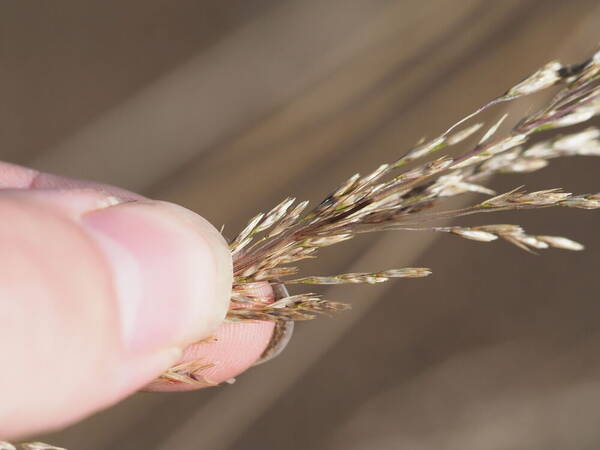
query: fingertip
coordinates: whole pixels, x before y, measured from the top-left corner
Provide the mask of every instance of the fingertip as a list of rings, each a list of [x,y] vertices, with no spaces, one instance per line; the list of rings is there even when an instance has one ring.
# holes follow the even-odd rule
[[[275,323],[263,321],[250,321],[246,322],[223,322],[209,338],[191,345],[186,348],[178,365],[192,364],[191,370],[185,370],[181,372],[191,378],[185,381],[170,380],[164,377],[154,381],[143,389],[147,391],[164,392],[185,391],[217,385],[230,381],[260,361],[271,344],[274,337]],[[274,300],[274,294],[269,282],[260,282],[249,286],[247,291],[269,303]]]
[[[208,336],[223,320],[229,305],[233,273],[231,257],[226,242],[208,222],[193,212],[169,203],[150,201],[125,203],[88,213],[81,220],[103,252],[114,281],[117,302],[120,307],[125,344],[133,353],[174,346],[183,346]]]
[[[213,339],[191,345],[186,348],[178,364],[189,363],[197,363],[191,374],[196,381],[190,379],[189,382],[170,380],[164,378],[155,380],[143,388],[145,391],[162,392],[172,392],[187,391],[217,385],[234,379],[239,375],[254,365],[267,347],[273,332],[274,324],[269,322],[235,323],[229,322],[221,324],[213,335]]]

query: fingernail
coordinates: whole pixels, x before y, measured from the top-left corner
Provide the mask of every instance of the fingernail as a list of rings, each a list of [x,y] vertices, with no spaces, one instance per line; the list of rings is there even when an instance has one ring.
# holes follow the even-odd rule
[[[96,241],[110,268],[120,314],[121,327],[125,348],[134,353],[154,352],[174,347],[181,347],[207,337],[223,320],[228,309],[232,283],[232,261],[226,242],[215,228],[198,215],[182,207],[167,202],[147,201],[138,201],[119,204],[87,213],[82,218],[83,225]]]

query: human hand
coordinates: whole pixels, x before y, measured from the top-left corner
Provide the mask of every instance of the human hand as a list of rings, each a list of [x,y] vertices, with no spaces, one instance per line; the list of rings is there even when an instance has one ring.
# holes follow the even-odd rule
[[[146,386],[150,390],[183,390],[193,386],[151,381],[177,362],[199,359],[213,365],[200,374],[209,382],[219,383],[235,376],[253,364],[268,344],[273,328],[272,323],[222,323],[228,307],[232,280],[232,263],[226,242],[214,227],[195,213],[173,204],[149,200],[119,188],[53,176],[6,163],[0,163],[0,349],[3,365],[0,375],[0,438],[10,438],[63,426],[110,405]],[[191,345],[210,336],[216,337],[217,343]],[[269,287],[259,287],[267,298],[271,294]]]

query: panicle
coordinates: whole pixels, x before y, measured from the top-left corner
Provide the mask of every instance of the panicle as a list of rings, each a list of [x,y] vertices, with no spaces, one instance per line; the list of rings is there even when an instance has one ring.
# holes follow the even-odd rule
[[[560,236],[528,234],[519,225],[501,224],[470,226],[423,227],[425,223],[440,219],[449,219],[481,213],[511,210],[534,209],[560,206],[585,209],[600,209],[600,194],[572,194],[556,188],[528,192],[520,187],[500,194],[484,184],[492,175],[506,173],[530,173],[546,167],[553,158],[572,156],[600,156],[600,131],[596,127],[544,139],[530,146],[530,138],[541,131],[582,123],[600,114],[600,51],[582,64],[563,66],[557,61],[550,62],[498,97],[457,122],[436,138],[422,141],[393,162],[381,164],[365,176],[353,175],[309,211],[306,200],[294,206],[295,199],[289,196],[267,213],[256,215],[230,244],[234,262],[234,284],[228,320],[236,321],[253,320],[287,321],[313,319],[316,315],[343,310],[346,306],[309,293],[293,295],[269,304],[252,294],[252,283],[264,282],[294,285],[334,285],[346,283],[379,283],[394,278],[417,278],[429,275],[431,270],[424,268],[391,269],[375,272],[357,272],[326,276],[304,276],[293,278],[300,271],[292,263],[315,257],[317,250],[348,240],[361,233],[386,230],[425,230],[446,232],[469,240],[484,242],[502,240],[530,252],[551,248],[579,251],[584,247],[577,242]],[[520,118],[505,133],[507,113],[489,127],[475,143],[467,144],[484,125],[483,121],[468,125],[467,121],[495,105],[542,91],[551,87],[557,87],[555,95],[540,108]],[[467,193],[474,193],[490,197],[471,206],[457,210],[438,208],[444,199]],[[466,145],[466,151],[458,156],[443,155],[431,159],[434,153],[461,144]]]

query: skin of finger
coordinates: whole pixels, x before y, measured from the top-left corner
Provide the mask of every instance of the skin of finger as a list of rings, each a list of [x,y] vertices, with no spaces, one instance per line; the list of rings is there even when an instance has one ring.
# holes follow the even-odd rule
[[[227,381],[231,382],[238,375],[253,365],[260,357],[271,339],[274,327],[274,323],[257,321],[245,323],[235,322],[226,322],[220,325],[213,335],[211,339],[188,346],[178,364],[194,361],[198,361],[207,367],[195,374],[201,382],[197,384],[169,382],[163,379],[157,379],[145,387],[144,391],[164,392],[188,391],[222,383]],[[265,283],[257,283],[248,290],[254,295],[268,302],[273,301],[273,292],[269,284]]]
[[[36,423],[46,428],[60,426],[86,414],[86,409],[94,410],[112,403],[142,386],[161,372],[163,368],[140,364],[140,373],[131,377],[131,387],[119,390],[111,389],[111,368],[119,363],[114,351],[102,351],[113,346],[114,333],[103,339],[103,344],[88,350],[83,361],[71,347],[79,341],[76,336],[110,330],[114,324],[115,310],[89,311],[85,308],[99,303],[79,301],[71,304],[65,300],[75,296],[79,299],[105,295],[104,288],[110,289],[110,281],[106,273],[99,272],[93,277],[86,276],[85,281],[78,275],[94,271],[82,267],[82,253],[97,259],[97,249],[81,234],[77,244],[64,245],[63,237],[76,235],[73,222],[73,213],[60,202],[61,212],[46,204],[37,204],[30,208],[21,201],[0,203],[0,210],[4,218],[0,232],[0,241],[19,242],[23,245],[4,246],[4,256],[0,264],[12,270],[1,270],[12,282],[2,282],[4,298],[22,295],[21,286],[27,286],[27,295],[44,297],[46,301],[29,311],[7,308],[5,302],[0,311],[1,322],[10,326],[0,327],[0,352],[9,363],[11,370],[0,375],[0,395],[4,409],[0,405],[0,419],[10,412],[11,420],[0,420],[0,436],[26,433],[38,429]],[[271,323],[224,323],[216,330],[217,341],[206,351],[204,345],[192,345],[185,351],[183,360],[200,357],[215,361],[215,366],[205,375],[216,384],[236,376],[255,362],[269,342],[273,327]],[[63,192],[78,191],[83,187],[99,198],[109,193],[132,199],[141,197],[118,188],[43,174],[27,168],[0,162],[0,196],[7,188],[26,189],[52,188]],[[49,308],[56,314],[72,318],[72,328],[56,330],[58,324],[50,320]],[[79,368],[89,363],[88,357],[100,366],[93,377],[83,376]],[[70,398],[77,398],[78,406],[63,414],[52,407],[58,402],[67,406]],[[157,385],[152,390],[188,390],[190,386]],[[75,194],[71,210],[81,210],[80,200]],[[54,423],[48,423],[43,412],[53,410]],[[49,295],[48,285],[56,286],[52,291],[55,298]],[[270,296],[270,288],[265,284],[265,298]],[[32,224],[43,224],[42,232]],[[52,249],[45,249],[44,244],[53,243]],[[19,403],[18,413],[10,406]],[[52,373],[56,367],[62,367],[58,374]],[[61,342],[65,335],[69,336],[65,345]],[[15,341],[23,333],[27,338]],[[87,401],[81,403],[82,393]],[[5,292],[13,288],[15,293]]]
[[[139,373],[123,376],[123,368],[130,366],[137,356],[125,351],[120,339],[119,320],[111,277],[101,253],[96,245],[73,218],[73,209],[80,207],[82,202],[74,191],[69,191],[73,201],[65,202],[60,209],[54,205],[55,193],[0,191],[0,212],[7,220],[0,222],[0,244],[4,251],[0,264],[0,298],[4,299],[0,313],[0,351],[10,370],[0,370],[0,436],[11,436],[60,427],[115,402],[145,385],[177,361],[165,359],[165,364],[146,365],[143,360],[134,365]],[[269,341],[271,324],[253,325],[238,324],[237,332],[220,332],[223,338],[211,350],[211,359],[221,361],[212,374],[215,380],[227,379],[246,369],[260,354]],[[88,196],[83,194],[85,205]],[[51,200],[42,203],[41,198]]]
[[[253,323],[223,323],[215,332],[210,344],[203,343],[191,345],[185,349],[180,363],[196,360],[201,360],[212,366],[202,371],[200,375],[210,381],[209,385],[216,385],[234,378],[249,368],[257,361],[268,344],[275,326],[268,322],[255,322]],[[29,189],[78,189],[85,188],[114,195],[127,200],[144,198],[135,193],[111,186],[82,180],[77,180],[36,172],[30,169],[0,162],[0,180],[5,172],[12,173],[13,179],[17,177],[22,185],[25,179]],[[158,379],[144,387],[145,391],[165,392],[194,390],[210,386],[201,384],[171,383]],[[268,301],[272,300],[272,290],[267,283],[260,283],[253,288],[254,294]]]
[[[91,181],[68,178],[41,172],[25,167],[0,161],[0,189],[60,189],[64,190],[71,189],[90,189],[104,195],[111,195],[126,200],[137,200],[144,199],[144,197],[136,193],[117,187]]]
[[[208,371],[208,377],[216,383],[220,383],[238,375],[249,367],[257,360],[268,343],[272,334],[273,324],[269,323],[245,323],[229,324],[225,323],[219,327],[215,333],[216,341],[208,347],[204,345],[192,345],[185,350],[183,361],[187,361],[194,358],[203,358],[210,359],[216,366]],[[138,194],[113,186],[82,180],[77,180],[39,172],[32,169],[0,161],[0,188],[33,189],[53,189],[62,191],[64,196],[68,196],[70,191],[90,190],[89,208],[93,206],[92,201],[100,201],[103,196],[108,195],[124,200],[145,199]],[[160,391],[185,390],[200,387],[188,385],[175,385],[163,383],[155,383],[148,389]],[[82,203],[81,196],[73,195],[73,203],[65,213],[75,217],[83,207]],[[262,295],[267,300],[272,297],[272,291],[267,283],[263,283],[256,287],[256,295]],[[64,208],[66,203],[63,197],[57,207]]]
[[[106,299],[112,296],[111,280],[102,263],[100,252],[80,228],[61,213],[36,201],[29,201],[25,196],[2,192],[0,196],[0,212],[4,220],[0,221],[0,243],[3,253],[0,263],[0,296],[2,303],[0,310],[0,351],[5,367],[0,372],[0,435],[15,434],[62,425],[105,405],[115,387],[114,369],[119,365],[120,350],[119,333],[115,332],[118,321],[116,305]],[[95,369],[92,377],[89,371],[90,367]]]

